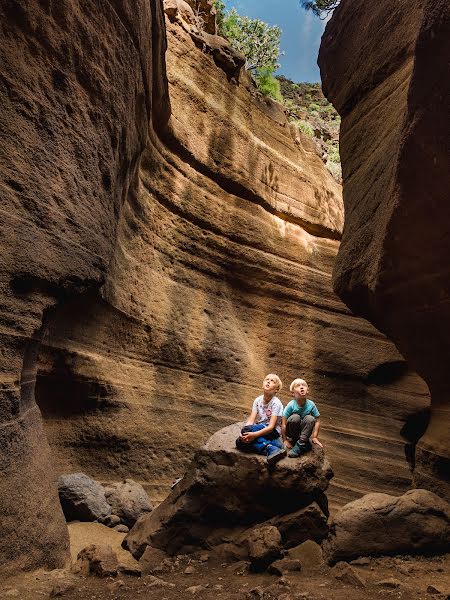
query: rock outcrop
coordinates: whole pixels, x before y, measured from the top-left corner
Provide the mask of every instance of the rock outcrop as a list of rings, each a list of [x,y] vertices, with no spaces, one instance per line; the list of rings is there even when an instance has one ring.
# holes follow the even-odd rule
[[[57,493],[56,478],[35,397],[36,374],[42,361],[38,356],[47,323],[71,305],[76,305],[101,288],[117,247],[118,226],[129,203],[135,204],[139,158],[146,142],[151,115],[160,127],[167,121],[168,103],[163,57],[165,43],[161,8],[158,0],[130,2],[122,0],[101,3],[66,0],[62,2],[3,1],[0,10],[1,33],[0,60],[2,65],[0,122],[2,131],[0,248],[2,259],[0,279],[0,510],[2,529],[0,544],[0,573],[41,566],[54,567],[63,565],[68,553],[68,536]],[[65,411],[80,411],[84,401],[66,378],[61,389]]]
[[[330,535],[323,544],[324,552],[329,562],[348,561],[361,556],[393,555],[398,554],[436,554],[450,552],[450,505],[444,500],[428,490],[416,489],[407,492],[399,498],[385,494],[369,494],[344,506],[333,519],[330,526]]]
[[[448,194],[450,169],[448,108],[450,101],[450,80],[448,76],[448,58],[450,51],[450,5],[446,0],[402,1],[391,4],[362,1],[357,6],[350,0],[342,0],[323,36],[319,60],[325,93],[342,116],[340,149],[343,170],[346,223],[334,273],[334,289],[354,312],[367,318],[393,340],[408,362],[426,381],[432,396],[430,421],[418,422],[417,433],[423,433],[416,450],[414,483],[448,497],[450,490],[449,406],[450,382],[448,375],[448,358],[450,354],[450,281],[448,269],[450,251]]]
[[[297,459],[285,458],[272,467],[266,465],[265,457],[236,450],[235,442],[243,423],[236,423],[215,433],[197,453],[185,475],[165,500],[149,514],[140,518],[125,539],[124,546],[138,559],[143,555],[147,546],[160,549],[172,555],[189,551],[193,549],[215,547],[228,542],[244,548],[254,568],[259,571],[279,557],[282,547],[289,548],[308,539],[320,540],[329,532],[323,512],[327,513],[327,499],[324,493],[333,474],[323,450],[318,448]],[[301,536],[295,530],[295,522],[304,529]]]

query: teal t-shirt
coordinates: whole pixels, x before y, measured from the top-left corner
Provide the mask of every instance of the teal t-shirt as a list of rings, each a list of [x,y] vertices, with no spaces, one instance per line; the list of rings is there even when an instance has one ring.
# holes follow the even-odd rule
[[[284,409],[283,413],[283,417],[287,419],[293,414],[299,414],[302,418],[308,415],[311,415],[317,418],[320,416],[319,410],[313,401],[306,399],[305,403],[302,407],[298,405],[295,398],[288,403]]]

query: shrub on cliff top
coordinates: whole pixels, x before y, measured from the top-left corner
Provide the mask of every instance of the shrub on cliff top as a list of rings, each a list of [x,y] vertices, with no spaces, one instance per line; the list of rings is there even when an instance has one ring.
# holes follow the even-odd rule
[[[318,16],[323,19],[327,18],[330,13],[340,4],[340,0],[300,0],[302,7],[306,9],[311,11]]]

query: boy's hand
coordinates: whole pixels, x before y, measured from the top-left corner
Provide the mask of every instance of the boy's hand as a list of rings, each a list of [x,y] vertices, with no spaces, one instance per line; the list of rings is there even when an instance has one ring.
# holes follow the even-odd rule
[[[286,449],[292,449],[293,447],[292,443],[288,440],[285,440],[284,443]]]
[[[246,432],[248,433],[241,434],[240,437],[243,442],[248,443],[249,443],[258,437],[257,432]]]
[[[321,448],[323,448],[323,444],[319,441],[317,437],[312,437],[311,440],[312,443],[316,444]]]

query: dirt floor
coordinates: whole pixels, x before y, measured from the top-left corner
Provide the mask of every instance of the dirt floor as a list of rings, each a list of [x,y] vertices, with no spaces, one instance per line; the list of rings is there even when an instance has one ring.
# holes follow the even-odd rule
[[[359,576],[361,583],[346,583],[337,579],[339,568],[331,568],[323,564],[313,568],[304,568],[300,573],[288,573],[282,576],[249,573],[247,563],[220,564],[210,559],[203,552],[201,556],[181,556],[173,561],[173,570],[155,577],[150,575],[142,577],[121,574],[113,578],[84,577],[75,574],[69,569],[48,572],[42,571],[24,574],[0,583],[0,599],[18,598],[22,600],[35,600],[40,598],[63,597],[68,600],[178,600],[192,597],[199,600],[301,600],[364,600],[386,598],[405,600],[438,599],[450,598],[450,555],[434,557],[387,557],[358,560],[351,564],[351,571]],[[72,558],[85,543],[108,541],[118,550],[123,534],[103,532],[106,528],[97,524],[75,524],[70,527],[71,536]],[[102,527],[103,539],[99,539],[98,527]],[[128,566],[133,566],[133,558],[126,552],[130,559]]]

